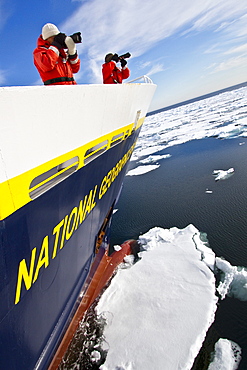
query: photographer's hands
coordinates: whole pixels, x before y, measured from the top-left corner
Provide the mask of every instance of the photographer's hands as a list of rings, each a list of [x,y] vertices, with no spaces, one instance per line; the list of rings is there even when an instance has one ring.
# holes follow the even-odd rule
[[[116,62],[116,63],[120,62],[121,63],[121,67],[123,68],[127,65],[127,61],[123,58],[128,57],[130,57],[130,54],[128,53],[125,54],[121,56],[118,56],[118,54],[114,54],[111,59],[112,60]]]
[[[60,33],[54,37],[54,42],[53,40],[52,45],[56,46],[60,51],[61,48],[68,49],[69,56],[70,55],[74,55],[76,52],[76,48],[75,43],[81,43],[82,41],[82,37],[80,32],[77,32],[70,36],[65,35],[67,34],[61,33]]]
[[[71,55],[77,54],[76,53],[76,48],[75,43],[72,38],[71,36],[67,36],[65,39],[65,43],[68,50],[68,54]]]
[[[123,68],[127,65],[127,61],[124,59],[120,59],[121,67]]]
[[[53,41],[52,44],[53,45],[59,49],[60,50],[61,48],[65,48],[66,47],[65,43],[66,35],[64,33],[60,33],[55,36]]]
[[[111,59],[112,60],[116,62],[116,63],[120,61],[119,60],[118,54],[114,54]]]

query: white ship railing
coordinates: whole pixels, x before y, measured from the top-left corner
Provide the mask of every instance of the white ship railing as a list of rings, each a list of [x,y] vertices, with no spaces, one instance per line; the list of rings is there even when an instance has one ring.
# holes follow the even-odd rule
[[[148,76],[144,75],[142,76],[141,76],[137,78],[130,81],[125,82],[127,83],[131,83],[135,82],[139,80],[143,80],[144,84],[145,83],[153,84],[153,82]]]

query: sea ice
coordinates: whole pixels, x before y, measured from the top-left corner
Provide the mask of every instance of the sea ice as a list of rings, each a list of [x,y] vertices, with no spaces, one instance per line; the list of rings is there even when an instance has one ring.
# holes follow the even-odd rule
[[[142,160],[140,160],[140,163],[145,164],[153,163],[158,161],[158,160],[170,158],[171,156],[170,154],[166,154],[164,155],[153,155],[146,158]]]
[[[222,139],[226,139],[240,137],[247,137],[247,120],[245,107],[247,103],[247,87],[228,92],[223,93],[216,96],[198,101],[165,111],[150,115],[146,118],[139,136],[136,147],[131,158],[132,162],[142,157],[156,154],[160,151],[176,145],[182,144],[192,140],[197,140],[212,137],[217,137]]]
[[[157,227],[140,237],[143,250],[139,255],[141,260],[127,269],[119,269],[111,284],[101,297],[97,307],[97,313],[112,312],[112,321],[106,325],[104,334],[109,347],[109,351],[105,363],[100,369],[111,370],[118,368],[137,370],[190,369],[206,335],[207,330],[213,321],[217,305],[217,298],[215,294],[215,280],[213,272],[208,268],[205,261],[212,265],[212,252],[200,238],[200,233],[192,224],[183,229],[173,228],[167,230]]]
[[[208,370],[234,370],[238,369],[238,366],[241,360],[241,348],[235,342],[225,339],[220,338],[216,344],[215,345],[215,350],[213,360],[211,364],[209,365]]]
[[[129,171],[128,172],[126,175],[127,176],[141,175],[149,172],[158,168],[160,166],[158,165],[147,165],[145,166],[139,166]]]
[[[96,350],[94,350],[91,354],[91,360],[92,362],[96,362],[100,360],[101,356],[100,352]]]
[[[227,170],[214,170],[213,172],[213,176],[215,176],[215,181],[224,180],[228,178],[234,174],[234,168],[230,168]]]
[[[218,269],[222,272],[222,281],[218,284],[217,290],[221,297],[221,299],[224,299],[226,295],[236,298],[242,301],[247,301],[247,272],[246,268],[242,267],[233,266],[227,261],[221,258],[216,257],[216,265]]]
[[[217,289],[222,299],[227,295],[243,300],[247,300],[247,269],[232,266],[226,261],[215,257],[214,253],[201,240],[202,235],[191,225],[182,230],[154,228],[140,237],[146,251],[140,254],[141,260],[133,266],[131,258],[126,259],[125,269],[119,269],[111,284],[100,299],[97,310],[105,316],[108,323],[105,332],[106,339],[109,344],[109,351],[105,364],[101,366],[101,370],[139,370],[190,369],[203,341],[207,330],[213,320],[217,302],[213,272],[215,265],[222,271],[222,280]],[[212,137],[225,138],[247,137],[246,105],[247,101],[247,86],[243,88],[223,93],[216,96],[151,115],[146,118],[140,134],[131,160],[137,160],[142,157],[151,156],[143,161],[148,164],[129,171],[129,176],[145,173],[158,168],[149,164],[158,159],[155,154],[164,149],[190,141]],[[209,370],[234,370],[240,360],[240,349],[237,344],[221,338],[216,344],[214,358]],[[230,177],[234,172],[231,168],[227,171],[219,170],[214,174],[216,181]],[[212,190],[206,189],[207,194]],[[238,144],[243,145],[245,141]]]

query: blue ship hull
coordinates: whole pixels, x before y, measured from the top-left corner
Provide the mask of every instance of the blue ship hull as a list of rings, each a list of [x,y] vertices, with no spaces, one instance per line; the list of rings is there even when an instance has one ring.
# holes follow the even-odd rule
[[[129,136],[53,187],[19,209],[0,222],[0,289],[1,293],[0,320],[0,369],[16,370],[47,369],[75,311],[79,303],[78,298],[88,275],[96,252],[96,245],[98,234],[107,215],[113,208],[118,198],[127,168],[127,163],[133,150],[140,129]]]

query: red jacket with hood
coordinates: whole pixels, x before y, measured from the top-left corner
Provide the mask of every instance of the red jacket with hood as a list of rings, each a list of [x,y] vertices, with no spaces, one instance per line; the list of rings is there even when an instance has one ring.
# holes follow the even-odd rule
[[[130,70],[125,66],[124,68],[120,69],[117,67],[115,62],[113,61],[111,61],[107,63],[104,63],[102,66],[103,82],[105,84],[110,84],[119,83],[121,84],[123,79],[127,79],[130,75]]]
[[[73,77],[73,73],[77,73],[80,68],[80,60],[78,57],[77,52],[75,55],[71,56],[66,53],[64,49],[59,49],[45,40],[40,36],[37,42],[37,48],[33,51],[34,63],[39,73],[41,78],[45,85],[67,85],[76,84],[76,83]]]

